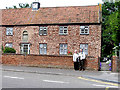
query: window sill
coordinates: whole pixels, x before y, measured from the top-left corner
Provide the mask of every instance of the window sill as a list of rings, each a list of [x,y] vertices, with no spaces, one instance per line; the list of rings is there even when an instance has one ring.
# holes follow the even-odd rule
[[[47,36],[47,34],[45,35],[39,35],[42,36]]]
[[[41,55],[48,55],[46,54],[38,54]]]
[[[58,34],[61,36],[67,36],[69,34]]]
[[[14,36],[12,35],[5,35],[8,36]]]
[[[82,35],[90,35],[88,34],[79,34]]]
[[[68,54],[58,54],[61,56],[66,56]]]

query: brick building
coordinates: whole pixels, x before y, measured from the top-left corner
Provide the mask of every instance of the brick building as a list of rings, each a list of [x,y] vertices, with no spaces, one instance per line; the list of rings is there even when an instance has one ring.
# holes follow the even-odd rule
[[[69,52],[75,53],[74,52],[74,50],[78,50],[81,48],[83,49],[85,53],[89,56],[100,56],[101,54],[101,14],[100,7],[99,5],[91,6],[79,6],[59,7],[52,7],[44,8],[40,7],[40,3],[36,2],[34,2],[32,6],[32,8],[28,8],[10,9],[3,9],[2,12],[2,22],[0,26],[2,31],[2,44],[5,48],[5,46],[12,47],[15,49],[17,54],[25,54],[23,53],[32,54],[37,54],[58,55],[65,55]]]

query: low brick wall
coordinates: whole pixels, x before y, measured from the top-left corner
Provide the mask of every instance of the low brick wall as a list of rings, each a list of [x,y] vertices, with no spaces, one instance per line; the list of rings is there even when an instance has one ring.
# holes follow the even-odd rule
[[[120,72],[120,61],[118,57],[117,56],[113,56],[112,59],[112,71],[115,72]]]
[[[117,61],[118,72],[120,72],[120,58],[118,58]]]
[[[44,67],[48,67],[63,68],[72,68],[72,69],[74,68],[73,61],[73,57],[71,56],[62,56],[46,55],[29,55],[13,54],[2,54],[2,64],[8,65],[23,66],[31,66]],[[98,70],[98,58],[92,57],[87,57],[86,62],[86,69]]]

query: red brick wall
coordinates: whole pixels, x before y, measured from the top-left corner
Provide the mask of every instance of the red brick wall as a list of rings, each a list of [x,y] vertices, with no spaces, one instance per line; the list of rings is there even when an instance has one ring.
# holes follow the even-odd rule
[[[120,72],[120,58],[116,60],[118,61],[117,62],[118,72]]]
[[[114,72],[118,71],[118,63],[117,65],[118,61],[118,57],[117,56],[113,56],[112,59],[112,71]]]
[[[53,55],[26,55],[28,56],[17,54],[3,54],[2,57],[2,64],[9,65],[24,66],[31,66],[46,67],[50,67],[65,68],[72,68],[74,67],[73,62],[73,57],[71,56],[59,56],[55,55],[57,56]],[[86,69],[97,70],[98,70],[98,58],[96,57],[87,57],[86,62]]]
[[[120,61],[118,57],[117,56],[113,56],[112,59],[112,71],[114,72],[118,72],[119,71],[120,73]]]
[[[59,35],[59,25],[48,25],[47,35],[45,36],[40,36],[39,33],[39,26],[17,26],[13,27],[13,36],[6,36],[6,27],[2,27],[2,34],[3,34],[2,38],[2,42],[5,47],[5,44],[9,42],[10,44],[11,42],[13,43],[13,47],[16,51],[17,54],[20,54],[20,45],[19,45],[22,41],[22,35],[24,30],[28,31],[28,42],[32,44],[30,47],[30,54],[38,54],[39,56],[39,43],[47,43],[47,55],[59,55],[59,44],[62,43],[67,43],[68,45],[68,51],[74,53],[74,50],[79,50],[80,48],[80,44],[88,44],[88,56],[99,56],[100,58],[101,50],[101,25],[89,25],[89,29],[90,33],[89,35],[80,35],[80,25],[68,25],[68,35]]]
[[[1,58],[2,58],[1,55],[2,54],[2,27],[0,27],[0,64],[1,64],[2,60]],[[0,18],[2,18],[0,17]],[[0,21],[0,22],[2,22]],[[1,13],[1,12],[0,12]],[[0,16],[1,16],[1,15]]]

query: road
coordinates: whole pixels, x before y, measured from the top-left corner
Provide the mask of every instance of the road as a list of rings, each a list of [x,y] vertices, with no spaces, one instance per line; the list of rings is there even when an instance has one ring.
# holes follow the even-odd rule
[[[79,76],[66,75],[60,74],[49,74],[45,73],[41,74],[37,73],[19,72],[9,71],[2,71],[2,88],[118,88],[117,84],[108,82],[98,81],[100,80],[87,79],[83,77]]]

